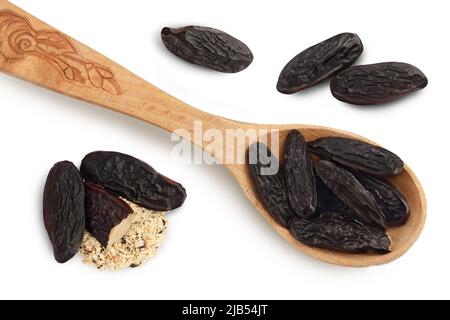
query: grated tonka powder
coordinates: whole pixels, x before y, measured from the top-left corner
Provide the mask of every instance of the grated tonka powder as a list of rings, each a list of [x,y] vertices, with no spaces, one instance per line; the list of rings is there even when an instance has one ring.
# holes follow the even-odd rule
[[[156,255],[158,249],[164,237],[167,225],[167,221],[164,213],[152,211],[138,206],[135,204],[123,199],[127,202],[134,211],[135,221],[123,238],[107,249],[106,249],[92,236],[86,231],[83,242],[80,249],[80,253],[84,263],[96,266],[100,270],[105,270],[116,271],[130,267],[139,267]]]

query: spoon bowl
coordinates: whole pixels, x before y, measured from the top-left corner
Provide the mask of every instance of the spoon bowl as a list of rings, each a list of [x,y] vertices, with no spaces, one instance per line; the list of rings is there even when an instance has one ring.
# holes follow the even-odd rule
[[[209,114],[194,108],[162,91],[101,54],[39,20],[6,0],[0,0],[0,71],[62,94],[125,114],[179,135],[204,149],[217,158],[216,149],[211,149],[210,142],[198,137],[197,127],[200,123],[203,131],[212,130],[225,137],[228,130],[274,130],[279,132],[280,150],[282,151],[285,138],[290,130],[299,129],[308,141],[322,137],[339,136],[357,139],[371,143],[368,139],[344,131],[323,127],[303,125],[261,125],[238,122]],[[404,172],[390,180],[404,194],[411,208],[411,217],[405,226],[389,230],[394,244],[393,252],[383,255],[348,254],[308,247],[295,240],[287,230],[276,224],[262,205],[255,190],[247,164],[236,163],[224,164],[229,170],[251,202],[272,227],[286,240],[300,250],[316,258],[329,263],[351,267],[363,267],[388,263],[402,256],[414,243],[420,235],[426,219],[426,203],[423,189],[411,169],[406,165]],[[265,137],[257,135],[246,140],[244,147]],[[232,151],[224,150],[227,155]]]
[[[243,190],[247,197],[269,224],[287,241],[298,249],[317,259],[332,264],[349,267],[365,267],[386,264],[395,260],[403,255],[409,250],[419,237],[424,227],[426,219],[426,200],[424,192],[419,181],[411,169],[406,165],[404,171],[398,175],[388,179],[405,197],[410,207],[411,215],[407,223],[403,226],[387,229],[393,243],[393,251],[385,255],[373,254],[354,254],[334,251],[306,246],[291,236],[289,230],[279,225],[269,214],[260,200],[252,179],[248,165],[241,165],[239,166],[228,166],[232,174]],[[341,137],[354,139],[377,145],[377,144],[363,137],[344,131],[325,127],[300,125],[287,125],[283,126],[266,126],[265,129],[274,130],[280,130],[279,146],[280,151],[278,157],[283,162],[284,142],[287,136],[290,131],[296,129],[301,131],[307,141],[311,141],[319,138],[328,137]],[[268,141],[269,148],[271,139],[267,137],[260,137],[260,141]]]

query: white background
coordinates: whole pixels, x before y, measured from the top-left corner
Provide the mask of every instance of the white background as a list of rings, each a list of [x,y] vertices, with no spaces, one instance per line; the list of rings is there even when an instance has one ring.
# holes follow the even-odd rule
[[[271,229],[248,202],[234,181],[223,167],[185,165],[171,158],[172,143],[167,133],[139,121],[50,92],[1,74],[0,79],[1,193],[0,272],[0,298],[88,298],[201,299],[402,298],[450,298],[450,240],[448,127],[449,123],[449,43],[446,34],[450,28],[447,1],[294,1],[140,1],[136,0],[120,1],[80,0],[76,1],[16,0],[14,2],[38,17],[108,56],[149,81],[190,104],[212,113],[239,120],[261,123],[300,123],[324,125],[348,130],[365,136],[395,151],[414,169],[424,186],[429,202],[429,217],[422,237],[407,255],[390,265],[365,269],[350,269],[333,266],[314,260],[291,247]],[[170,225],[167,238],[156,258],[142,268],[118,273],[102,273],[75,258],[64,266],[55,262],[42,222],[41,199],[46,175],[54,162],[67,159],[78,164],[85,154],[98,149],[122,151],[146,160],[160,171],[184,184],[190,194],[185,206],[169,215]],[[326,84],[293,96],[283,96],[274,89],[279,73],[287,61],[307,47],[345,30],[358,33],[365,44],[365,51],[359,63],[372,63],[393,60],[409,62],[418,66],[428,75],[430,83],[428,89],[390,105],[378,107],[353,107],[334,100]],[[201,24],[221,29],[245,41],[255,54],[255,60],[249,69],[239,74],[230,75],[213,72],[183,62],[166,51],[160,41],[159,32],[164,25],[179,26],[188,24]]]

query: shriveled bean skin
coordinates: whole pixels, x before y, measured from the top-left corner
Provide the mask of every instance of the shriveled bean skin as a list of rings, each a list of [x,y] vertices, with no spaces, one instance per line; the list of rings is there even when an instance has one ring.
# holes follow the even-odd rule
[[[359,58],[363,51],[363,45],[359,37],[353,33],[343,33],[335,36],[307,49],[296,56],[286,65],[280,75],[277,86],[278,91],[285,94],[292,94],[318,84],[323,81],[329,79],[354,63]]]
[[[250,172],[256,188],[262,202],[269,213],[281,226],[288,228],[292,218],[295,214],[290,207],[284,179],[283,171],[281,170],[273,174],[264,174],[264,169],[269,167],[271,164],[278,163],[278,161],[274,155],[273,156],[267,146],[261,143],[255,143],[249,147],[249,162]]]
[[[86,228],[90,233],[94,237],[101,243],[104,248],[108,247],[109,233],[114,227],[118,225],[131,214],[134,212],[127,203],[121,199],[109,193],[101,187],[91,183],[85,183],[85,199],[86,221]]]
[[[390,102],[408,94],[425,88],[428,84],[428,80],[424,73],[416,67],[409,64],[396,62],[388,62],[369,65],[355,66],[344,71],[335,77],[331,82],[331,90],[334,97],[339,100],[348,103],[358,105],[375,105]]]
[[[404,225],[408,220],[410,216],[410,208],[403,196],[395,187],[385,180],[365,175],[360,174],[356,176],[363,185],[374,197],[382,209],[385,216],[388,226],[394,227]]]
[[[51,242],[53,246],[54,256],[57,262],[64,263],[70,260],[78,251],[81,245],[83,239],[85,228],[85,212],[84,201],[85,191],[82,179],[78,170],[71,162],[65,161],[56,164],[49,173],[45,186],[43,200],[44,223]]]
[[[310,151],[321,159],[331,161],[348,168],[365,173],[378,176],[389,176],[396,175],[402,172],[404,167],[404,162],[395,154],[383,148],[375,146],[356,140],[337,137],[330,137],[328,138],[322,138],[308,143]]]
[[[100,185],[110,192],[126,199],[148,209],[158,211],[167,211],[175,209],[182,206],[186,198],[186,191],[182,185],[156,172],[151,166],[144,162],[131,156],[116,152],[97,151],[89,154],[83,159],[80,170],[84,179],[90,182]]]
[[[337,166],[331,162],[323,160],[315,164],[315,168],[318,175],[329,189],[350,208],[358,213],[357,218],[363,222],[371,225],[385,231],[386,229],[386,219],[382,210],[370,192],[366,190],[353,174],[348,171]]]
[[[355,219],[350,216],[337,213],[326,212],[320,214],[311,221],[296,217],[293,220],[290,228],[292,236],[302,243],[309,246],[351,253],[374,253],[385,254],[390,252],[392,247],[392,242],[388,235],[383,231],[379,229],[365,224]]]
[[[350,208],[329,189],[322,180],[321,178],[316,175],[316,179],[317,199],[317,212],[322,213],[329,212],[333,212],[337,213],[346,214],[350,216],[357,217],[358,214],[352,209]]]
[[[284,172],[288,194],[291,206],[297,215],[304,218],[310,218],[315,212],[317,204],[317,196],[313,164],[312,159],[308,150],[307,145],[303,136],[299,131],[293,130],[288,135],[286,140]]]
[[[222,31],[208,27],[196,26],[189,26],[181,28],[163,28],[161,34],[163,42],[167,49],[175,55],[188,62],[222,72],[229,73],[237,73],[247,68],[253,62],[253,55],[250,49],[241,41]]]

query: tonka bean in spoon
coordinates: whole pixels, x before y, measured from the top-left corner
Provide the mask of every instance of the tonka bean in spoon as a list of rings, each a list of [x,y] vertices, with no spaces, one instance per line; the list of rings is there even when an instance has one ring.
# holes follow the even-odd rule
[[[322,160],[314,166],[318,175],[327,186],[349,207],[358,213],[357,218],[364,222],[379,228],[384,231],[386,230],[386,219],[382,210],[379,205],[369,191],[367,191],[361,183],[357,180],[355,176],[346,170],[339,167],[328,161]]]
[[[310,217],[315,213],[317,205],[317,196],[316,187],[313,164],[307,145],[303,136],[298,130],[292,130],[288,135],[286,139],[285,148],[284,175],[288,194],[291,206],[298,216],[306,218]]]
[[[376,146],[357,140],[338,137],[326,137],[308,143],[310,151],[318,157],[324,160],[328,160],[350,169],[377,176],[389,176],[396,175],[402,172],[404,168],[404,162],[395,154],[383,148]]]

